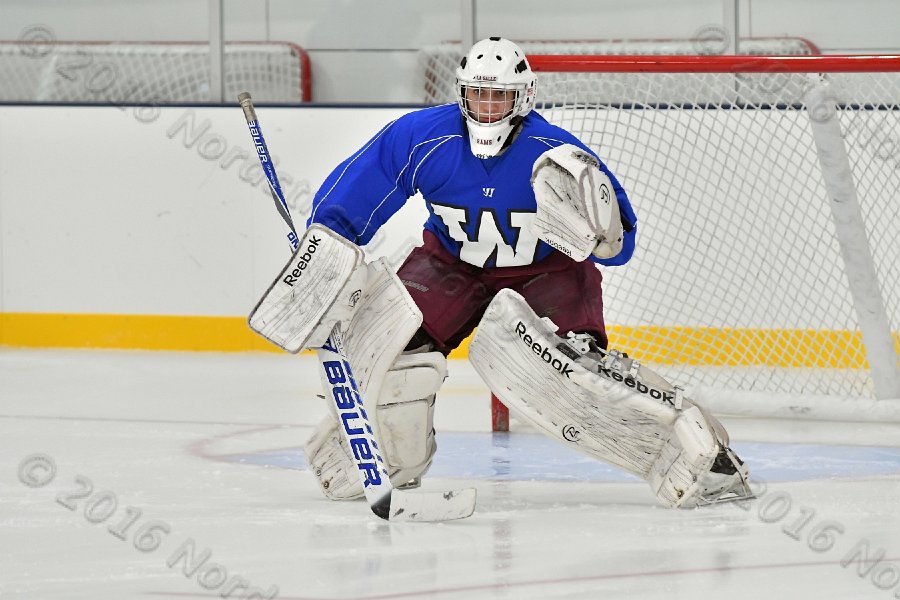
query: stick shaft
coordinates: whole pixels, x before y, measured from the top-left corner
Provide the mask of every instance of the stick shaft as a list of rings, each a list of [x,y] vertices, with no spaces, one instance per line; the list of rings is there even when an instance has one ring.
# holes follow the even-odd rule
[[[323,381],[327,383],[338,412],[341,434],[347,444],[353,451],[361,479],[364,483],[365,496],[373,512],[381,518],[388,519],[393,489],[381,452],[383,448],[370,425],[363,400],[345,353],[339,324],[337,324],[323,347],[316,349]],[[249,93],[244,92],[237,97],[242,108],[262,166],[267,178],[278,211],[289,230],[288,239],[294,252],[298,248],[299,240],[279,183],[273,162],[270,155]],[[361,421],[362,427],[354,425],[355,421]],[[355,401],[346,402],[348,395]],[[348,394],[348,384],[353,395]],[[365,444],[360,445],[360,440],[365,440]]]
[[[249,93],[244,92],[239,95],[238,99],[244,113],[262,168],[267,179],[276,209],[289,229],[288,239],[293,252],[297,249],[299,242],[294,224],[278,178],[272,158],[269,152]]]

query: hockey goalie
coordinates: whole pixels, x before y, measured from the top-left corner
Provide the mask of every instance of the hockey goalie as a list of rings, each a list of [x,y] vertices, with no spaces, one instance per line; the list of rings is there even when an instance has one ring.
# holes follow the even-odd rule
[[[538,430],[596,458],[618,466],[646,480],[661,505],[679,508],[750,496],[747,468],[731,449],[724,427],[671,383],[624,354],[607,349],[599,265],[610,268],[628,262],[634,250],[638,222],[626,192],[597,154],[570,132],[549,123],[534,110],[536,79],[521,48],[507,39],[491,38],[476,42],[457,68],[457,103],[413,111],[388,124],[331,172],[315,196],[308,225],[321,244],[311,248],[309,233],[279,279],[251,317],[251,327],[293,352],[301,321],[325,333],[338,322],[343,329],[350,363],[359,376],[370,420],[380,439],[389,477],[395,487],[416,487],[429,468],[436,451],[433,418],[437,395],[447,372],[446,356],[477,328],[468,357],[492,391]],[[422,242],[394,273],[383,261],[346,268],[340,277],[302,258],[369,243],[377,231],[412,197],[428,207]],[[357,452],[348,446],[340,418],[333,410],[318,426],[304,448],[322,493],[335,501],[361,497],[365,489]]]

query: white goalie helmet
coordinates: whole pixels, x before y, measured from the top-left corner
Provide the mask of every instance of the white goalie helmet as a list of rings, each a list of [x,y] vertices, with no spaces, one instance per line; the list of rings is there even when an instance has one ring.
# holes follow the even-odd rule
[[[458,103],[466,122],[472,152],[479,158],[487,158],[498,155],[515,127],[534,107],[536,78],[523,51],[514,42],[498,37],[491,37],[474,44],[456,71],[457,86],[456,90]]]

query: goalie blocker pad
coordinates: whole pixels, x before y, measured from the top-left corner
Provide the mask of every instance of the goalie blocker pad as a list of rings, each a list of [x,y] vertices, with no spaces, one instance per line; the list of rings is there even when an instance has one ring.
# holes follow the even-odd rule
[[[271,342],[293,354],[306,348],[319,347],[325,342],[335,324],[351,318],[366,286],[367,274],[362,251],[359,247],[322,225],[314,224],[308,228],[300,242],[297,250],[285,267],[254,308],[248,319],[250,328]]]
[[[717,432],[702,411],[659,375],[618,353],[594,352],[572,340],[566,341],[555,334],[557,328],[548,318],[538,318],[520,295],[508,289],[497,294],[479,324],[469,349],[470,361],[493,392],[521,418],[574,449],[617,466],[648,481],[660,502],[672,508],[721,501],[733,493],[735,498],[752,496],[746,484],[746,470]],[[715,464],[723,474],[711,472]]]

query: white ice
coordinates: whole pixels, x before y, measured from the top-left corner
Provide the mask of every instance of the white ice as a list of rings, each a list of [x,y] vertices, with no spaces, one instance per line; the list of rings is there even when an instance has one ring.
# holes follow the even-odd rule
[[[761,498],[746,506],[731,504],[688,510],[658,508],[646,484],[514,424],[512,434],[490,434],[487,391],[465,361],[453,361],[437,408],[438,454],[424,487],[431,490],[476,486],[479,502],[473,518],[445,524],[391,524],[374,517],[364,502],[332,503],[321,497],[300,451],[310,429],[326,411],[312,358],[272,354],[212,354],[0,349],[0,600],[207,598],[355,599],[596,598],[684,599],[900,599],[900,425],[726,419],[735,447],[749,465]]]

